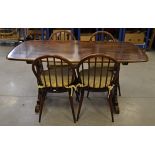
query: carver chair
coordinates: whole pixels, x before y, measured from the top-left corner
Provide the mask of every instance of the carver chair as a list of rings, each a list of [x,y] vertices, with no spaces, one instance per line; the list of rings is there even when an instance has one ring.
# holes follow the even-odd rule
[[[41,120],[42,112],[45,99],[47,93],[50,92],[55,93],[68,92],[69,96],[69,99],[73,117],[74,123],[76,122],[75,114],[74,109],[73,102],[73,98],[74,84],[76,73],[75,75],[75,70],[71,62],[65,58],[55,55],[52,56],[48,55],[44,55],[46,56],[42,56],[35,59],[32,65],[32,68],[33,72],[37,79],[38,87],[38,99],[37,104],[35,110],[37,112],[39,112],[39,123]],[[52,63],[52,66],[49,65],[49,63]],[[57,64],[58,62],[58,66]]]
[[[60,30],[59,32],[59,30],[51,34],[50,38],[48,39],[55,40],[66,41],[69,40],[67,41],[71,40],[69,41],[73,40],[76,40],[75,37],[72,32],[68,30],[69,31],[65,30]]]
[[[114,106],[113,108],[112,100],[114,93],[113,89],[114,89],[118,77],[118,73],[117,69],[118,69],[117,65],[120,65],[114,59],[108,56],[96,54],[92,54],[94,55],[90,55],[82,59],[79,63],[77,67],[77,71],[79,84],[77,84],[78,91],[80,92],[80,98],[77,116],[77,121],[78,121],[82,105],[85,91],[98,92],[105,92],[107,93],[106,98],[107,98],[110,109],[111,114],[112,122],[114,122],[113,111]],[[93,64],[93,67],[91,67],[91,64]]]
[[[98,31],[94,33],[91,35],[89,42],[90,41],[97,41],[112,42],[116,42],[116,41],[112,34],[106,31]],[[117,87],[119,92],[119,96],[121,96],[121,93],[119,80],[119,76],[118,75]],[[88,90],[87,97],[89,96],[89,92]],[[119,68],[120,70],[120,65],[118,66]]]

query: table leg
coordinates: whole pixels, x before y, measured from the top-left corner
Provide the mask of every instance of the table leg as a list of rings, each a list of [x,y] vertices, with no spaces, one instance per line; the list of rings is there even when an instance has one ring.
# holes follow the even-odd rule
[[[113,91],[112,104],[113,102],[114,112],[117,114],[121,113],[120,112],[118,103],[117,92],[117,86],[115,84]]]

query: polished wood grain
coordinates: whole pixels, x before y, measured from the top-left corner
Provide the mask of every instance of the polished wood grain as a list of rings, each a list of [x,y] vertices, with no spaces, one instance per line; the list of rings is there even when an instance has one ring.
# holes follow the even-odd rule
[[[91,42],[67,41],[56,41],[48,40],[44,41],[40,40],[34,40],[30,41],[27,41],[22,43],[16,47],[8,54],[7,58],[10,60],[28,61],[32,61],[36,58],[40,56],[47,55],[59,55],[64,57],[68,59],[73,62],[78,62],[83,58],[91,54],[102,54],[102,53],[115,59],[120,63],[127,62],[129,63],[134,62],[144,62],[148,61],[148,58],[145,52],[144,52],[136,46],[131,43],[119,42]]]

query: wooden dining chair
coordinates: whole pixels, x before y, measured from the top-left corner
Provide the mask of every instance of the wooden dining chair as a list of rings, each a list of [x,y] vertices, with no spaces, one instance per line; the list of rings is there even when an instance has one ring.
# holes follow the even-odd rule
[[[78,83],[77,87],[80,93],[80,98],[77,116],[77,121],[78,121],[82,105],[84,96],[84,91],[99,92],[107,92],[106,98],[108,99],[108,102],[110,109],[111,114],[112,122],[114,122],[113,111],[113,107],[114,109],[112,102],[112,98],[114,94],[113,91],[114,87],[116,84],[117,78],[118,76],[117,65],[120,65],[114,59],[108,56],[96,54],[92,55],[90,55],[82,59],[79,63],[77,67],[77,71],[79,84]],[[91,67],[91,64],[93,64],[93,67]]]
[[[67,41],[72,40],[76,40],[75,37],[71,31],[63,30],[59,30],[51,34],[50,38],[48,39],[55,40],[66,41],[69,40]]]
[[[106,31],[98,31],[94,33],[93,33],[90,38],[89,41],[102,41],[107,42],[105,41],[109,42],[112,41],[110,42],[115,42],[116,41],[112,34]]]
[[[65,41],[69,41],[76,40],[76,39],[72,32],[70,31],[72,30],[56,30],[58,31],[53,32],[49,38],[51,40]],[[78,94],[76,94],[76,100],[78,100]],[[49,65],[52,66],[51,62]]]
[[[51,35],[49,39],[52,40],[67,41],[75,40],[75,36],[73,34],[70,30],[58,30],[53,33]],[[49,65],[52,66],[51,61]]]
[[[76,76],[74,67],[70,61],[60,56],[54,55],[52,56],[48,55],[44,55],[46,56],[42,56],[35,59],[32,65],[32,68],[33,72],[37,79],[38,87],[38,99],[35,111],[38,112],[39,112],[39,122],[41,121],[41,117],[44,103],[46,95],[49,92],[55,93],[68,92],[69,96],[69,99],[73,117],[74,123],[76,122],[75,114],[74,110],[73,101],[74,83],[75,79]],[[49,63],[52,63],[52,66],[49,65]],[[58,66],[57,64],[58,62]]]
[[[89,41],[97,41],[112,42],[116,42],[116,40],[111,33],[110,33],[106,31],[98,31],[94,33],[93,33],[90,38]],[[120,87],[119,78],[118,76],[117,87],[119,92],[119,96],[121,96],[121,92]],[[89,92],[88,90],[87,97],[89,96]],[[120,70],[120,65],[118,67]]]

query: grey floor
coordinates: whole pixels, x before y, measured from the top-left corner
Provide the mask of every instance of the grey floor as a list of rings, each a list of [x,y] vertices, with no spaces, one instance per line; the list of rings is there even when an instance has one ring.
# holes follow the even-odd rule
[[[114,124],[111,121],[111,119],[108,105],[104,98],[104,94],[100,93],[91,93],[89,99],[85,98],[80,117],[79,121],[75,124],[73,123],[72,118],[70,107],[68,103],[68,97],[66,93],[60,94],[49,94],[45,103],[45,107],[43,111],[42,119],[41,123],[38,123],[38,115],[34,112],[37,96],[37,87],[36,80],[33,74],[31,69],[31,65],[29,65],[24,62],[6,60],[6,56],[13,47],[11,46],[0,46],[0,125],[19,125],[36,125],[34,126],[42,125],[72,125],[70,126],[79,125],[100,125],[105,126],[130,125],[155,125],[155,51],[150,51],[146,53],[149,57],[149,62],[143,63],[138,63],[130,64],[127,66],[121,66],[120,81],[122,96],[118,98],[119,102],[120,110],[120,114],[114,114],[115,120]],[[75,101],[75,108],[77,104]]]

